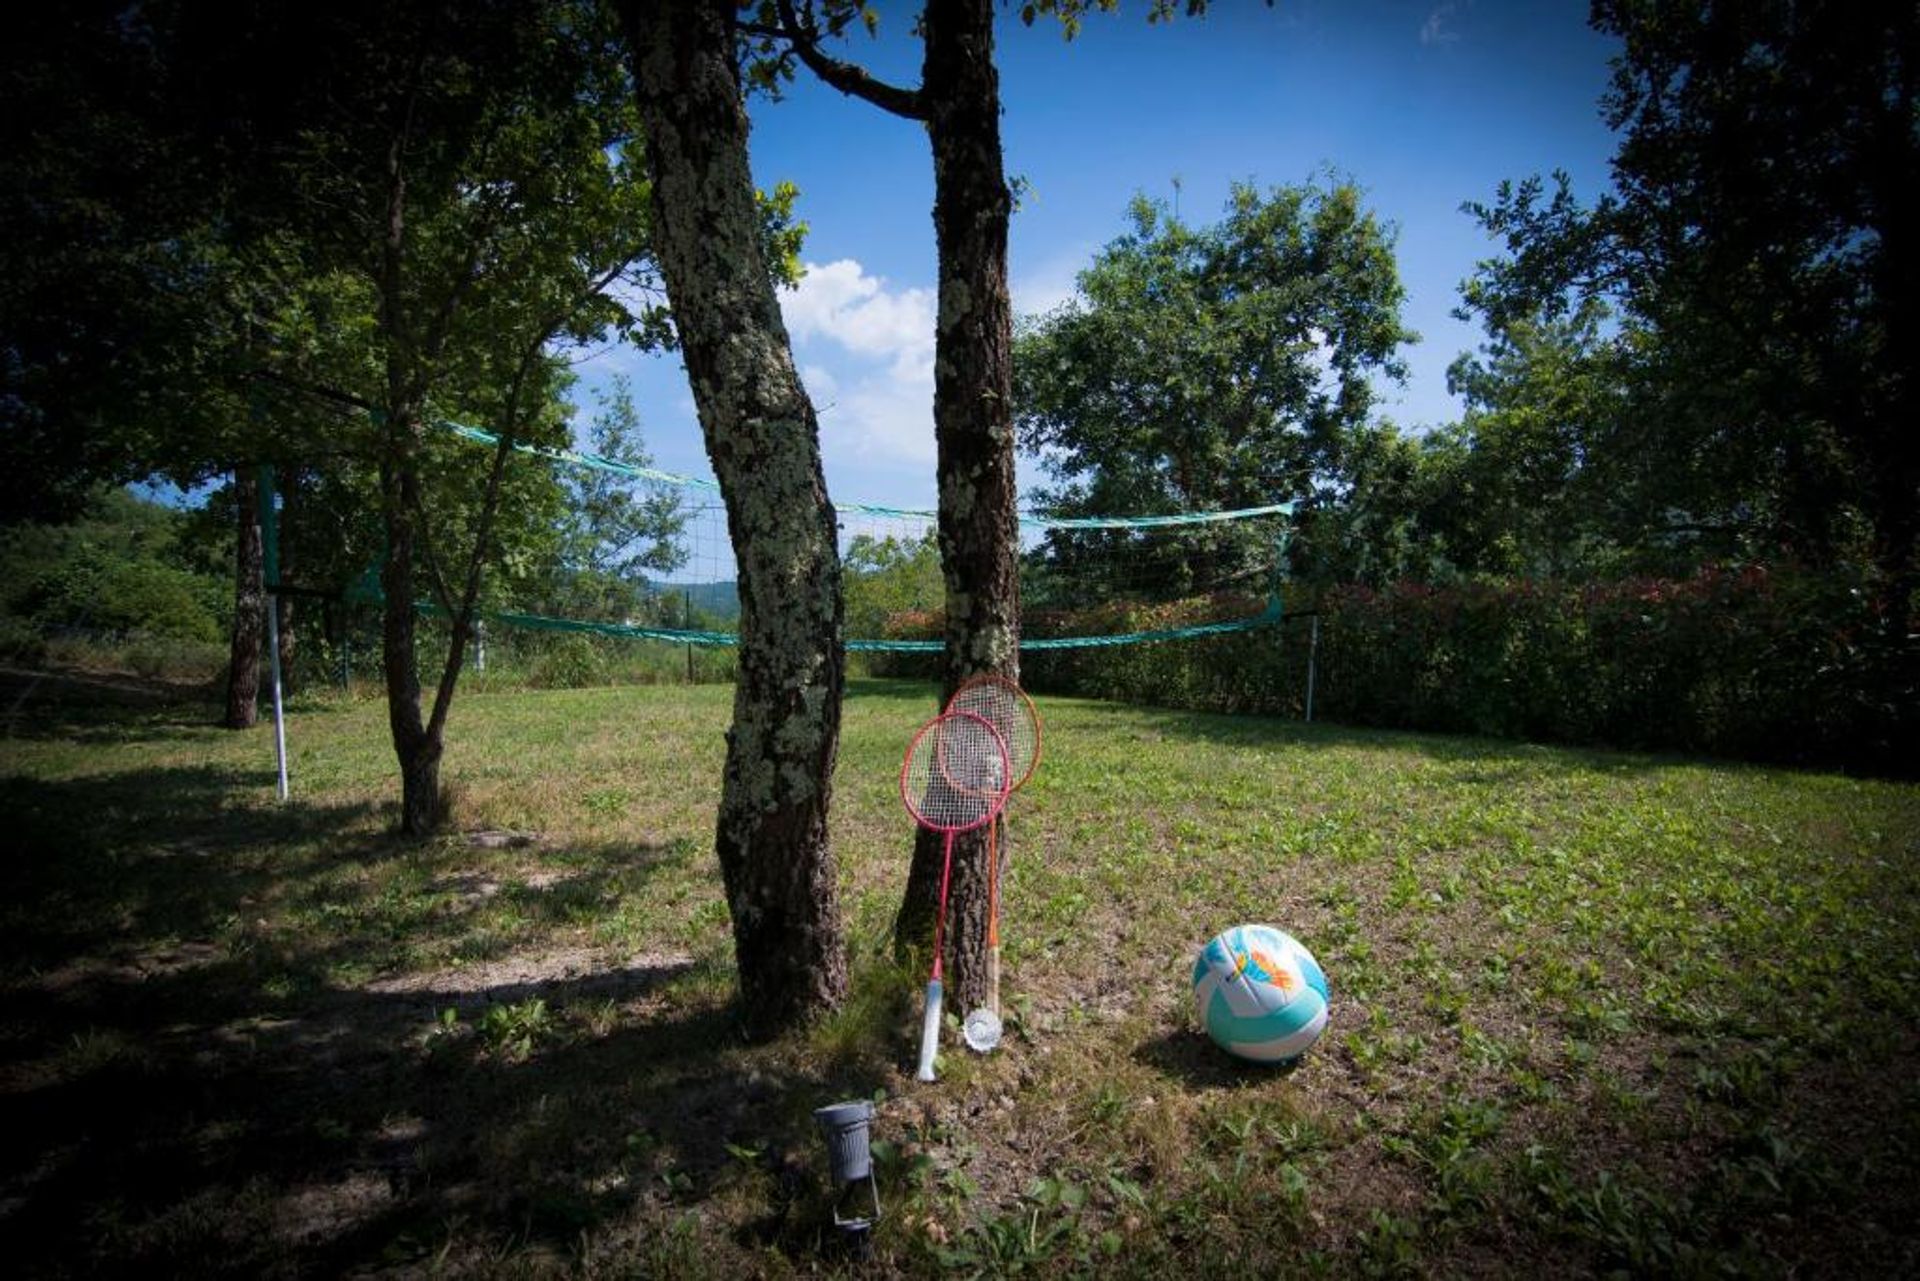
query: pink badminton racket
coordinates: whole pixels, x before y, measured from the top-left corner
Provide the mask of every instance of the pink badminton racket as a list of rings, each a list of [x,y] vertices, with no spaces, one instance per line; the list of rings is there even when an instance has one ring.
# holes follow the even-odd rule
[[[922,727],[911,742],[901,769],[900,784],[903,803],[919,825],[944,836],[943,866],[931,974],[927,989],[917,1076],[922,1081],[934,1081],[943,988],[944,924],[950,881],[954,836],[992,821],[1004,806],[1013,778],[1005,742],[987,719],[963,711],[940,715]]]

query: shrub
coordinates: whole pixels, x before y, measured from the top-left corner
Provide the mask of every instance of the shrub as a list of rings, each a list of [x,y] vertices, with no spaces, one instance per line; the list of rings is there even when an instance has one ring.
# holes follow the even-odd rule
[[[1710,569],[1684,580],[1639,579],[1591,585],[1515,580],[1442,587],[1405,582],[1380,591],[1355,585],[1324,589],[1315,601],[1289,600],[1292,610],[1317,607],[1322,625],[1316,673],[1316,716],[1344,723],[1712,754],[1912,773],[1920,759],[1915,723],[1920,702],[1920,654],[1891,601],[1866,580],[1748,566]],[[1192,708],[1299,716],[1304,701],[1307,629],[1294,625],[1189,641],[1082,650],[1031,652],[1023,658],[1023,678],[1035,690]],[[1051,625],[1091,633],[1155,629],[1223,615],[1214,601],[1169,606],[1116,606]]]
[[[589,636],[572,634],[558,637],[534,660],[529,670],[528,683],[537,688],[581,688],[607,683],[606,666],[598,648]]]

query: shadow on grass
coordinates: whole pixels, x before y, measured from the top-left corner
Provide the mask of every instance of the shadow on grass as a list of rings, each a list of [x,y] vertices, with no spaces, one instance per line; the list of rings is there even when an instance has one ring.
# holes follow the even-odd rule
[[[0,1068],[0,1128],[10,1136],[0,1167],[0,1245],[15,1275],[99,1270],[200,1275],[329,1274],[377,1263],[424,1262],[445,1247],[571,1249],[582,1231],[637,1207],[693,1206],[735,1189],[776,1207],[752,1229],[759,1243],[796,1239],[782,1212],[803,1165],[793,1155],[815,1145],[810,1108],[875,1085],[745,1045],[719,974],[684,957],[619,964],[569,976],[474,987],[427,984],[393,992],[326,989],[289,1002],[258,990],[258,971],[242,958],[200,955],[196,964],[147,973],[112,970],[52,993],[28,1016],[40,1027],[36,1054]]]
[[[153,1031],[65,1062],[0,1094],[0,1119],[10,1136],[0,1240],[16,1276],[70,1269],[250,1276],[269,1271],[324,1274],[431,1253],[469,1216],[504,1225],[514,1242],[568,1243],[585,1227],[644,1197],[691,1198],[709,1189],[727,1160],[723,1140],[769,1129],[766,1106],[785,1084],[726,1060],[733,1016],[725,1006],[699,1006],[592,1040],[568,1041],[536,1030],[524,1051],[488,1036],[480,1020],[432,1040],[434,992],[389,996],[331,993],[277,1016],[208,1021],[202,989],[221,986],[221,974],[204,971],[143,987],[142,1000],[167,1014]],[[560,1009],[608,990],[604,975],[541,985],[548,1008]],[[642,1001],[678,975],[673,966],[619,975],[627,997]]]
[[[833,1098],[872,1093],[876,1071],[743,1042],[721,968],[687,954],[649,953],[607,962],[583,943],[582,922],[698,854],[684,843],[542,851],[549,879],[516,880],[521,864],[453,841],[412,846],[371,831],[369,806],[242,805],[247,775],[209,766],[160,768],[62,780],[0,779],[14,852],[0,867],[0,1134],[0,1251],[14,1276],[92,1272],[211,1275],[321,1274],[505,1252],[574,1250],[585,1229],[643,1208],[663,1219],[717,1197],[772,1207],[752,1229],[755,1243],[805,1248],[809,1237],[785,1218],[800,1153],[819,1145],[808,1113]],[[470,958],[464,967],[403,971],[349,987],[337,975],[380,971],[416,956]],[[473,942],[499,934],[510,953],[530,939],[539,950],[490,959]]]
[[[0,779],[0,814],[6,814],[12,855],[0,865],[0,920],[5,922],[4,954],[10,966],[50,965],[106,944],[205,935],[236,914],[248,898],[311,861],[314,846],[366,821],[372,810],[367,804],[324,805],[302,802],[270,807],[251,804],[261,781],[251,772],[216,766],[173,766],[54,780],[18,776]]]
[[[201,682],[177,682],[123,674],[51,669],[40,670],[0,667],[0,739],[112,742],[169,737],[216,727],[221,714],[211,687]]]
[[[1177,1027],[1142,1042],[1132,1052],[1133,1060],[1161,1074],[1174,1083],[1189,1090],[1235,1089],[1248,1086],[1256,1086],[1291,1076],[1297,1069],[1301,1060],[1279,1065],[1265,1065],[1239,1059],[1222,1050],[1203,1034]]]

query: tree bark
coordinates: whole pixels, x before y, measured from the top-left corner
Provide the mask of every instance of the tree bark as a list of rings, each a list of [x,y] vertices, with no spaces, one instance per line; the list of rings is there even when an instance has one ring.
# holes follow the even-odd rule
[[[1007,276],[1008,225],[1012,201],[1003,170],[991,0],[930,0],[925,12],[922,98],[933,156],[939,269],[934,408],[939,489],[939,532],[947,592],[942,705],[969,676],[989,672],[1019,678],[1019,612],[1017,498],[1012,412],[1012,318]],[[985,1000],[988,877],[986,829],[956,838],[946,934],[949,946],[948,988],[961,1012]],[[944,858],[941,838],[923,831],[916,841],[909,881],[896,924],[896,944],[910,949],[930,941]]]
[[[258,513],[258,488],[254,469],[241,465],[234,470],[234,496],[236,508],[235,604],[230,643],[230,654],[224,726],[240,730],[257,724],[257,708],[264,627],[263,545]]]
[[[441,735],[430,732],[421,715],[419,678],[416,662],[416,592],[413,569],[418,478],[412,443],[417,430],[412,414],[403,412],[389,416],[390,443],[381,473],[386,542],[380,574],[383,597],[382,624],[382,656],[391,736],[403,783],[399,831],[410,837],[430,836],[440,824],[439,767],[443,750]]]
[[[625,0],[619,8],[634,60],[637,95],[653,183],[656,246],[711,462],[722,488],[737,565],[741,605],[739,670],[715,842],[732,921],[743,1011],[753,1033],[774,1031],[839,1004],[847,988],[844,941],[827,820],[843,690],[842,606],[835,515],[826,495],[814,410],[799,380],[766,261],[747,150],[748,125],[735,60],[734,0]]]

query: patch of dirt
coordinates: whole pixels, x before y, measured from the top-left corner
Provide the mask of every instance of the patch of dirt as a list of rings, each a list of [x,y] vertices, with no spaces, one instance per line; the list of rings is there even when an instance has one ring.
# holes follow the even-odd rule
[[[487,829],[467,833],[467,843],[472,847],[484,849],[518,849],[532,847],[541,840],[539,833],[498,829]]]
[[[509,873],[474,870],[453,872],[430,885],[431,893],[450,895],[466,906],[483,902],[516,885],[532,890],[544,891],[577,879],[581,874],[578,870],[535,867],[516,878]]]
[[[466,872],[452,875],[434,882],[429,888],[432,893],[450,895],[466,905],[484,901],[497,895],[503,887],[502,882],[478,872]]]
[[[217,944],[201,941],[187,941],[136,950],[122,950],[107,956],[81,956],[53,969],[20,981],[19,988],[59,997],[68,997],[100,984],[136,984],[214,965],[226,958],[226,951]]]

